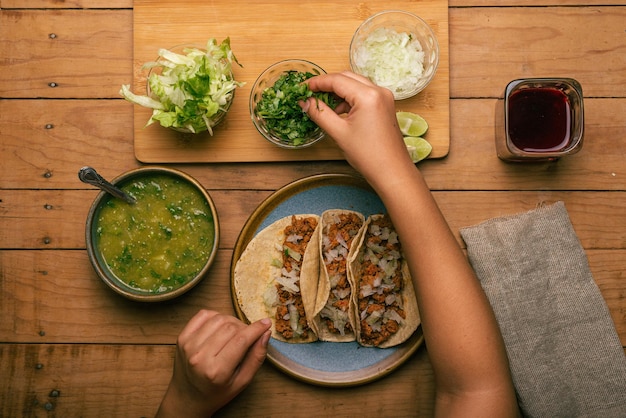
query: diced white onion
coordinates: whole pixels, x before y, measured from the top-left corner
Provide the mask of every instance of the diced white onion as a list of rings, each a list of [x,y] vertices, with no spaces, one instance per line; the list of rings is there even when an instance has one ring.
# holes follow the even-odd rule
[[[387,28],[377,28],[356,49],[353,57],[356,68],[363,75],[371,79],[375,84],[389,89],[395,93],[399,93],[410,90],[424,74],[424,53],[421,45],[414,35],[404,32],[400,32]]]
[[[364,298],[370,296],[375,293],[375,290],[369,285],[365,285],[360,287],[360,296]]]
[[[335,295],[337,299],[344,299],[349,296],[351,292],[350,289],[351,288],[345,288],[343,289],[337,289],[333,290],[333,294]]]
[[[292,330],[297,331],[298,329],[299,316],[298,311],[295,305],[291,304],[287,305],[287,306],[289,313],[290,319],[289,317],[290,326]]]
[[[299,277],[292,277],[278,276],[280,277],[276,277],[276,281],[286,290],[291,293],[296,293],[300,291],[299,287],[295,282],[299,280]]]
[[[286,241],[292,243],[298,243],[301,239],[302,241],[303,237],[302,235],[292,234],[288,236],[287,235]]]

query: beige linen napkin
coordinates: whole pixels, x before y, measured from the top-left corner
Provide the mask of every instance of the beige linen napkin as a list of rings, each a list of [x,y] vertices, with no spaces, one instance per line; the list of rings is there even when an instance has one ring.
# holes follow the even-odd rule
[[[526,417],[626,417],[626,358],[605,302],[591,275],[586,256],[573,228],[563,201],[528,212],[508,217],[492,219],[478,225],[461,229],[460,233],[467,245],[468,256],[493,307],[504,338],[520,406]]]

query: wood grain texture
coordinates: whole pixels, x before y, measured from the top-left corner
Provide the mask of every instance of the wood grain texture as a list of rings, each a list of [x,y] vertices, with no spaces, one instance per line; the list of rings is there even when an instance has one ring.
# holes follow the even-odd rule
[[[172,346],[150,345],[32,345],[12,344],[0,346],[0,371],[17,387],[29,387],[28,391],[13,392],[6,384],[0,390],[0,398],[12,401],[0,404],[0,413],[3,417],[18,416],[120,416],[154,416],[160,399],[165,390],[171,372],[174,350]],[[432,373],[425,349],[421,349],[394,374],[398,382],[393,397],[381,397],[380,393],[386,391],[390,381],[386,379],[361,387],[338,390],[307,385],[287,377],[268,364],[263,365],[251,385],[231,404],[217,413],[215,417],[249,417],[268,416],[277,417],[310,416],[310,410],[322,416],[352,417],[356,415],[366,417],[384,416],[390,410],[398,417],[432,417]],[[284,402],[264,403],[267,393],[297,403],[297,407],[285,408]],[[357,396],[360,402],[345,402]]]
[[[432,191],[461,246],[462,241],[458,232],[460,228],[480,223],[490,218],[509,215],[534,209],[538,204],[564,201],[583,247],[587,249],[626,249],[626,220],[624,208],[626,197],[626,192],[569,192],[546,190],[533,191]],[[85,250],[85,220],[90,207],[97,194],[98,190],[71,190],[60,194],[54,190],[0,190],[0,249],[72,249]],[[209,190],[218,211],[221,231],[219,248],[232,250],[240,232],[251,213],[273,192],[266,190]]]
[[[84,250],[84,220],[96,191],[77,181],[76,171],[89,163],[110,178],[143,164],[134,157],[134,107],[118,96],[119,85],[132,82],[139,64],[133,57],[133,2],[129,0],[0,0],[0,313],[0,417],[99,416],[153,416],[169,379],[177,334],[197,309],[208,308],[233,313],[228,276],[234,242],[249,214],[270,193],[295,179],[319,173],[355,173],[344,161],[173,164],[199,179],[215,198],[224,232],[217,261],[203,282],[189,294],[167,304],[145,306],[126,301],[108,289],[95,275]],[[609,309],[622,343],[626,347],[626,154],[625,5],[618,0],[449,0],[449,156],[419,164],[459,242],[458,229],[494,217],[529,210],[541,202],[564,201],[576,232],[586,252],[592,274]],[[315,387],[297,382],[265,363],[249,388],[216,416],[310,416],[310,410],[321,416],[368,416],[432,417],[434,384],[425,346],[392,375],[366,386],[341,390]],[[582,82],[585,94],[585,144],[581,153],[553,164],[507,165],[495,157],[495,110],[506,83],[519,76],[570,75]],[[276,58],[263,56],[261,48],[248,57],[260,69]],[[198,21],[189,27],[201,40],[219,31],[194,32],[206,24]],[[317,34],[299,30],[299,41],[314,42]],[[364,19],[374,2],[365,2],[358,15]],[[331,16],[346,19],[346,9],[336,9]],[[254,37],[254,28],[245,27],[246,40]],[[285,400],[297,403],[297,408],[284,408]],[[153,35],[156,47],[162,38]]]
[[[160,304],[143,304],[130,302],[106,287],[90,269],[89,261],[84,251],[0,251],[3,278],[0,284],[4,299],[0,311],[0,342],[50,344],[56,343],[105,344],[174,344],[177,336],[189,319],[200,309],[210,309],[234,315],[230,294],[229,270],[232,252],[228,250],[220,250],[215,264],[202,282],[187,294],[172,302]],[[587,250],[592,274],[607,304],[623,345],[626,345],[626,298],[623,293],[623,280],[626,269],[626,250]]]
[[[572,77],[582,83],[584,97],[626,97],[626,51],[624,43],[624,22],[626,18],[626,6],[614,7],[595,6],[591,7],[511,7],[507,8],[495,7],[450,9],[450,47],[453,52],[450,59],[451,75],[450,88],[452,97],[502,97],[506,84],[513,79],[531,77]]]
[[[230,37],[233,50],[243,68],[234,68],[235,78],[247,84],[236,91],[235,98],[225,122],[216,128],[212,137],[204,135],[191,141],[181,139],[181,134],[161,127],[157,124],[145,127],[152,110],[138,106],[134,107],[134,130],[135,152],[137,159],[145,163],[290,161],[343,160],[342,153],[330,138],[304,150],[284,150],[266,141],[256,130],[250,118],[249,103],[250,92],[257,77],[268,67],[278,61],[289,59],[303,59],[314,62],[330,73],[349,69],[349,45],[354,32],[363,20],[378,11],[386,9],[403,9],[418,13],[433,29],[440,45],[440,62],[434,79],[426,89],[415,97],[397,102],[397,109],[416,112],[423,116],[430,124],[426,137],[433,147],[430,158],[441,158],[448,154],[450,138],[449,131],[449,118],[448,9],[445,0],[425,0],[417,7],[406,1],[394,1],[383,4],[375,2],[348,2],[324,1],[315,3],[282,1],[251,2],[244,0],[225,2],[189,1],[182,3],[174,1],[137,0],[134,5],[134,91],[143,95],[147,73],[141,70],[142,64],[155,60],[159,49],[182,44],[204,45],[208,38],[224,39]],[[168,20],[159,19],[166,12]]]
[[[626,190],[626,148],[618,145],[626,138],[626,125],[622,116],[626,113],[626,98],[600,99],[585,99],[585,139],[582,151],[556,163],[524,164],[508,164],[497,159],[495,151],[495,110],[501,103],[494,99],[451,99],[451,136],[450,153],[446,158],[434,161],[426,160],[419,164],[431,188],[437,190]],[[75,176],[82,165],[93,165],[107,177],[112,178],[141,165],[133,156],[132,124],[132,105],[122,100],[0,100],[0,130],[2,134],[1,153],[11,159],[11,164],[0,164],[0,188],[77,189],[86,187]],[[326,172],[355,173],[346,163],[341,161],[312,162],[254,163],[251,170],[245,170],[245,182],[241,183],[242,167],[235,163],[205,164],[178,164],[174,166],[198,178],[207,189],[253,189],[274,190],[301,177]]]
[[[0,54],[4,67],[0,74],[0,95],[4,98],[68,98],[118,98],[120,85],[128,82],[133,66],[125,50],[117,51],[120,46],[128,45],[132,35],[132,10],[91,10],[3,10],[0,14]]]
[[[127,8],[129,9],[133,7],[133,0],[61,0],[63,1],[55,0],[0,0],[0,8],[7,9],[64,9],[87,8],[101,8],[110,9]]]

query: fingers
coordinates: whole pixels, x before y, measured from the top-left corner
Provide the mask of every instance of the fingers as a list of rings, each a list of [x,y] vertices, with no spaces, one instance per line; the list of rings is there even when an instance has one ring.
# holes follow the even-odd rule
[[[308,115],[310,119],[331,136],[334,137],[340,136],[345,128],[345,124],[342,120],[338,113],[341,111],[341,106],[337,112],[332,109],[321,100],[317,100],[313,97],[308,99],[303,105],[303,109]]]
[[[272,322],[268,319],[263,319],[238,329],[236,333],[232,336],[218,355],[221,361],[236,367],[245,360],[250,353],[254,352],[259,368],[264,359],[267,347],[267,341],[270,339],[266,337]]]
[[[242,359],[247,351],[271,327],[271,321],[267,319],[258,321],[248,326],[243,323],[236,318],[228,315],[222,315],[214,311],[200,310],[188,323],[179,336],[178,341],[179,349],[184,352],[185,357],[189,358],[192,364],[205,362],[219,357],[228,364],[230,369],[234,370]]]
[[[314,77],[308,80],[309,88],[314,91],[321,91],[332,92],[342,98],[352,106],[356,101],[357,98],[364,86],[373,87],[375,86],[366,78],[350,72],[341,72],[343,73],[326,74]]]
[[[251,380],[263,363],[266,357],[268,343],[271,335],[271,331],[268,327],[255,342],[252,347],[248,350],[240,364],[239,369],[235,377],[234,384],[240,386],[244,386]]]

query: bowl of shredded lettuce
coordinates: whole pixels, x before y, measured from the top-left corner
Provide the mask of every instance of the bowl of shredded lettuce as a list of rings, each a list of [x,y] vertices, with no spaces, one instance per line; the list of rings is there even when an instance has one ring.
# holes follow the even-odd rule
[[[158,51],[158,59],[145,63],[142,68],[148,70],[146,95],[138,95],[132,92],[129,85],[123,85],[119,93],[130,102],[152,109],[152,114],[146,125],[158,123],[163,127],[185,133],[196,134],[206,132],[213,136],[213,128],[224,120],[235,96],[235,90],[245,84],[235,80],[232,68],[233,63],[238,63],[231,49],[229,37],[218,44],[214,38],[208,40],[205,47],[182,45],[167,49],[163,48]]]
[[[349,54],[351,69],[356,73],[363,75],[379,86],[387,88],[392,91],[396,100],[409,98],[417,94],[426,88],[435,75],[439,61],[439,47],[437,39],[431,27],[420,17],[412,13],[399,10],[386,10],[373,15],[367,19],[358,27],[351,41]]]
[[[325,103],[334,109],[337,103],[335,96],[325,92],[312,92],[304,81],[316,75],[325,74],[324,70],[316,64],[305,60],[295,59],[288,59],[276,63],[270,66],[260,74],[251,90],[249,106],[251,118],[255,127],[266,140],[282,148],[294,149],[308,147],[323,139],[325,135],[324,131],[316,125],[300,107],[298,103],[312,96]]]

